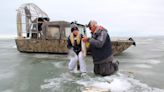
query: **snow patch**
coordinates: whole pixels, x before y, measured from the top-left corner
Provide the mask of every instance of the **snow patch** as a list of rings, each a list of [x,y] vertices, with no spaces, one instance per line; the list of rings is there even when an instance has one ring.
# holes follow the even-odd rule
[[[41,89],[52,89],[50,88],[56,89],[60,89],[61,85],[64,83],[69,82],[67,81],[72,81],[74,77],[70,74],[68,73],[64,73],[59,76],[61,77],[57,77],[52,79],[48,79],[44,80],[45,84],[41,85]]]
[[[149,60],[145,63],[152,64],[158,64],[162,61],[152,59],[150,60]]]
[[[145,64],[137,64],[133,66],[136,66],[134,67],[144,68],[148,68],[148,69],[152,68],[152,66]]]
[[[115,74],[115,75],[103,77],[99,76],[91,77],[90,76],[86,78],[78,78],[68,73],[64,73],[57,77],[52,79],[44,80],[45,84],[41,85],[41,89],[52,89],[53,91],[54,92],[62,89],[64,83],[69,83],[71,85],[73,83],[78,84],[81,88],[80,87],[81,92],[164,92],[164,90],[156,88],[150,87],[146,84],[143,83],[138,80],[135,79],[131,76],[130,78],[129,75],[125,75],[120,73]],[[67,86],[69,86],[68,84]]]
[[[4,92],[14,92],[10,89],[6,89],[8,90],[1,91]]]
[[[104,77],[101,77],[103,80],[105,81],[96,80],[99,78],[100,78],[100,77],[93,78],[92,77],[92,81],[87,81],[81,80],[77,81],[77,83],[84,86],[85,88],[84,87],[83,92],[100,92],[104,91],[107,92],[105,91],[118,92],[164,92],[164,90],[163,90],[156,88],[149,87],[147,84],[142,83],[138,80],[135,79],[131,77],[129,77],[126,75],[119,74],[121,75],[116,75]]]
[[[62,61],[58,61],[60,62],[55,62],[51,63],[53,64],[55,68],[61,68],[65,67],[64,62]]]

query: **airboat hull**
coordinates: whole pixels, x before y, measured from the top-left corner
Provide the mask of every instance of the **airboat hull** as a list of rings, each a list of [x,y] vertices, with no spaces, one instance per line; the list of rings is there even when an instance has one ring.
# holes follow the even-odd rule
[[[15,39],[18,51],[22,52],[31,53],[51,53],[62,54],[66,54],[68,51],[66,43],[67,45],[67,41],[64,39],[59,40],[61,41],[53,39],[49,40],[41,39],[27,39],[21,38],[23,39],[19,38],[21,39]],[[134,41],[128,40],[121,40],[117,41],[112,41],[112,45],[113,55],[117,55],[121,53],[132,45],[134,45]]]

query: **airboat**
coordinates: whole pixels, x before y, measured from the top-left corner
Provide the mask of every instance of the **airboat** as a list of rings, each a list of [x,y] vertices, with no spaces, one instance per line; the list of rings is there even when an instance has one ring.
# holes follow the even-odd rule
[[[32,3],[28,3],[20,6],[17,10],[17,36],[15,40],[17,48],[17,50],[21,52],[32,53],[49,53],[64,54],[68,53],[67,44],[67,37],[69,36],[72,22],[64,21],[50,21],[50,19],[46,13],[39,8],[39,7]],[[116,55],[121,53],[128,48],[133,45],[135,45],[135,41],[131,38],[130,38],[126,40],[118,40],[112,41],[112,45],[113,55]],[[86,35],[86,29],[85,25],[81,24],[80,24],[76,22],[77,25],[81,34]]]

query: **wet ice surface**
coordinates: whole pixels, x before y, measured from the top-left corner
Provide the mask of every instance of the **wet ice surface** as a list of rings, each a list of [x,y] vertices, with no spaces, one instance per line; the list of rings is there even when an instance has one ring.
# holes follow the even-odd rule
[[[68,73],[67,64],[68,66],[68,59],[67,55],[43,54],[36,54],[20,53],[16,50],[14,41],[8,40],[0,40],[0,49],[1,53],[0,62],[0,92],[102,92],[106,92],[110,91],[115,92],[163,92],[164,86],[164,76],[163,72],[164,64],[164,43],[163,38],[133,38],[136,42],[137,46],[135,47],[131,47],[127,50],[121,54],[114,57],[120,61],[119,72],[111,76],[103,77],[95,76],[93,72],[93,66],[91,57],[87,57],[86,60],[88,73],[88,77],[84,78],[80,77],[80,73],[72,74],[74,75]]]
[[[155,44],[153,43],[158,41],[159,40],[148,38],[150,39],[137,39],[137,47],[132,47],[126,52],[115,57],[117,59],[120,61],[120,71],[116,74],[112,76],[105,77],[95,76],[90,73],[87,75],[89,75],[89,79],[85,79],[74,76],[72,76],[66,73],[66,76],[65,73],[56,78],[48,79],[49,80],[48,82],[46,78],[45,84],[41,85],[42,90],[48,89],[46,90],[51,89],[51,91],[57,90],[55,87],[63,87],[63,85],[59,85],[63,83],[64,80],[64,84],[71,83],[75,86],[74,90],[81,92],[104,92],[108,91],[117,92],[164,92],[163,87],[163,83],[159,81],[163,81],[162,77],[164,77],[162,73],[161,69],[163,69],[164,53],[163,43],[161,42]],[[58,91],[60,92],[62,88],[59,88]],[[67,77],[65,78],[61,77],[63,76]],[[62,90],[62,91],[66,91],[67,89],[66,90]],[[59,66],[61,65],[60,63]]]
[[[150,87],[146,84],[145,84],[134,78],[133,77],[131,74],[127,75],[121,74],[123,73],[118,73],[114,75],[105,77],[95,76],[90,76],[86,78],[81,78],[74,75],[72,75],[68,73],[64,73],[59,76],[59,77],[51,79],[47,79],[43,81],[45,81],[45,84],[41,85],[41,89],[45,90],[49,90],[49,92],[65,92],[69,90],[70,89],[62,89],[63,86],[68,83],[68,84],[79,85],[79,87],[77,87],[77,86],[73,89],[77,91],[73,91],[74,92],[78,91],[81,92],[115,92],[164,92],[164,90],[163,90],[156,88]],[[70,92],[73,90],[69,91]],[[47,91],[42,91],[45,92]]]

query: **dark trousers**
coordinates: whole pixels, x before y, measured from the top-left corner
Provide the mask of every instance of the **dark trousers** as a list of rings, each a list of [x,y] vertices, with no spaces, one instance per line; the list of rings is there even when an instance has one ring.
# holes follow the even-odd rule
[[[94,73],[97,75],[105,76],[110,75],[114,73],[118,70],[118,63],[119,65],[118,61],[115,63],[110,62],[106,62],[99,64],[94,64]]]

